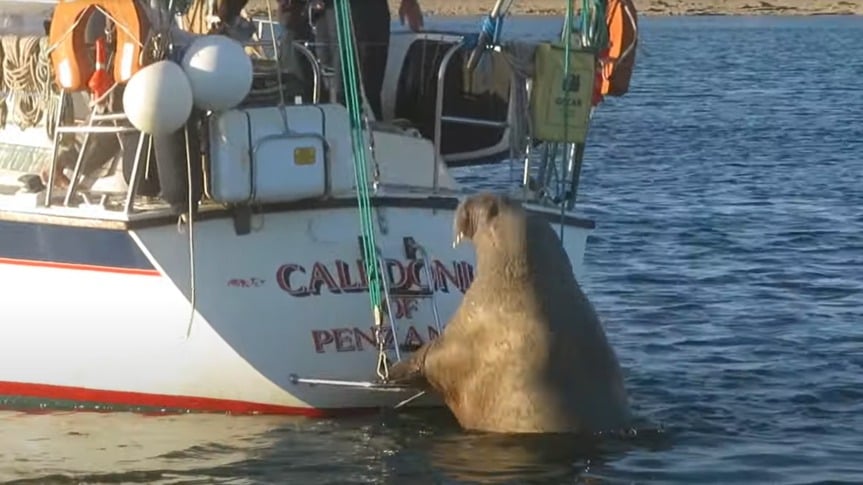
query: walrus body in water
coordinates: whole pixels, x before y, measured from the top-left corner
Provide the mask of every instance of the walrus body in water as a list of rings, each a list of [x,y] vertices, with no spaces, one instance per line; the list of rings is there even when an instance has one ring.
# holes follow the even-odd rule
[[[394,365],[390,372],[391,381],[430,388],[439,393],[462,427],[471,430],[508,433],[596,432],[620,430],[629,424],[631,417],[620,366],[592,306],[576,282],[570,261],[558,237],[548,222],[540,216],[528,215],[518,202],[502,196],[485,193],[468,198],[458,206],[455,217],[456,244],[462,239],[471,239],[476,249],[476,276],[459,307],[439,337],[423,346],[408,358]]]

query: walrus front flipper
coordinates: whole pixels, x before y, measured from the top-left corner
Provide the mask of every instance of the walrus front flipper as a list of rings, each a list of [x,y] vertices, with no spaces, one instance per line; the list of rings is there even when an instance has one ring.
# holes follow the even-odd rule
[[[428,342],[422,346],[408,358],[397,363],[389,369],[388,376],[388,383],[405,385],[424,389],[430,387],[424,373],[424,364],[426,356],[433,342]]]
[[[447,329],[438,337],[422,346],[409,358],[398,363],[390,369],[390,382],[408,385],[422,389],[430,389],[442,394],[446,398],[451,397],[458,382],[466,372],[474,368],[477,364],[473,361],[470,342],[464,336],[465,329],[461,329],[457,326]]]

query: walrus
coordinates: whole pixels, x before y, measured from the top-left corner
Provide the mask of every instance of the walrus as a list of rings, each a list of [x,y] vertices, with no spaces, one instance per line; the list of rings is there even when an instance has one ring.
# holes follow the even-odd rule
[[[455,246],[463,239],[472,241],[476,252],[476,274],[461,303],[439,337],[423,345],[409,357],[391,366],[389,381],[436,391],[464,429],[500,433],[590,433],[621,430],[631,422],[631,415],[621,369],[593,307],[577,283],[570,261],[558,237],[547,220],[540,215],[529,215],[518,202],[502,195],[484,192],[461,201],[454,216]]]

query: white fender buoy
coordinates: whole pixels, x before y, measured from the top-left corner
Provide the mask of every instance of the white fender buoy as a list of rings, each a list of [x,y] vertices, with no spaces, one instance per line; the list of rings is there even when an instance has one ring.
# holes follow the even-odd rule
[[[178,130],[188,121],[193,105],[192,89],[185,73],[179,65],[166,59],[144,67],[127,82],[123,96],[123,105],[126,115],[133,126],[142,132],[151,135],[159,135],[172,133]]]
[[[200,110],[224,111],[235,107],[246,98],[251,89],[253,78],[252,62],[241,43],[223,35],[208,35],[196,38],[187,49],[182,61],[182,66],[190,81],[195,104]]]

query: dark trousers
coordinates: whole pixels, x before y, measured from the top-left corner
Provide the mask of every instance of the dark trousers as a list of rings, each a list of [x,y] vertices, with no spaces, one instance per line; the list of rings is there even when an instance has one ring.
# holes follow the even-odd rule
[[[365,95],[377,120],[383,119],[381,96],[387,62],[391,20],[387,0],[352,0],[350,4],[358,57],[358,63]],[[344,103],[339,56],[335,9],[332,1],[327,1],[325,9],[316,20],[316,42],[326,44],[318,47],[317,54],[323,63],[334,68],[334,76],[328,82],[327,87],[338,102]]]

